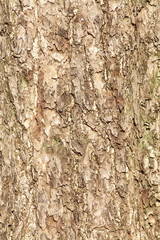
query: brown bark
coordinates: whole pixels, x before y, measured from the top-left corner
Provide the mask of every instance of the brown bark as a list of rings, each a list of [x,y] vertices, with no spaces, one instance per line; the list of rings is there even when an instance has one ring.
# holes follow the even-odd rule
[[[1,60],[0,71],[1,112],[0,163],[1,170],[0,187],[0,239],[39,240],[98,240],[150,240],[160,239],[160,194],[159,137],[160,75],[159,71],[160,51],[160,6],[158,0],[62,0],[4,0],[0,0],[0,56]]]

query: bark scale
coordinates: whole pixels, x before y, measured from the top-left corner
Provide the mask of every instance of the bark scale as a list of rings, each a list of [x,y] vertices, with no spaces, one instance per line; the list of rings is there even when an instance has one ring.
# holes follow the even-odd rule
[[[1,129],[0,163],[1,169],[0,196],[0,238],[4,240],[12,239],[27,240],[75,240],[112,240],[150,240],[160,239],[160,193],[159,138],[160,74],[159,70],[160,62],[160,6],[158,0],[126,0],[122,1],[118,0],[23,0],[0,0],[0,53],[1,63],[0,67]]]

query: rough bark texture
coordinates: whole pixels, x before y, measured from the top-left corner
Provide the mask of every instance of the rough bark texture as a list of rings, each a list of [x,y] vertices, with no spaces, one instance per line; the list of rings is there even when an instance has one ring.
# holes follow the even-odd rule
[[[0,0],[0,56],[1,60],[0,69],[1,114],[0,189],[0,239],[5,240],[115,240],[160,240],[160,144],[159,139],[160,111],[160,7],[159,0],[22,0]]]

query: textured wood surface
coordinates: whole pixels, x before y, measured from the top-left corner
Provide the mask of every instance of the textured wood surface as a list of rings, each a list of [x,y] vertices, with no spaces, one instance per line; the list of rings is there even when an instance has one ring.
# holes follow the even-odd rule
[[[1,104],[0,115],[0,213],[0,239],[5,240],[155,240],[160,239],[160,143],[159,138],[160,116],[160,7],[159,0],[38,0],[0,0],[0,100]]]

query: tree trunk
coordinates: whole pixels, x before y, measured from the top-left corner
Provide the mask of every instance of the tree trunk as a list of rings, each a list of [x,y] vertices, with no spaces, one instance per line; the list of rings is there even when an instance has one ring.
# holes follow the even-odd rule
[[[160,7],[159,0],[16,0],[0,0],[0,54],[1,60],[0,69],[1,127],[0,164],[1,168],[0,183],[0,239],[5,240],[155,240],[160,238],[160,144],[159,139],[160,111]]]

